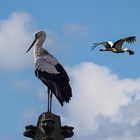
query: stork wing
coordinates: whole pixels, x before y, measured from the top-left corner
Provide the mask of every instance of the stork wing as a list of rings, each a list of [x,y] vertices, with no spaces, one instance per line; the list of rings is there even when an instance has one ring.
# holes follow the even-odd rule
[[[49,55],[45,55],[45,56],[40,57],[36,59],[35,64],[35,70],[41,70],[43,73],[43,71],[48,73],[51,74],[58,74],[59,73],[56,68],[55,66],[59,63],[53,56]]]
[[[66,72],[62,66],[55,57],[54,57],[50,54],[43,56],[38,58],[35,63],[35,70],[39,70],[43,72],[47,72],[49,74],[57,74],[55,75],[59,74],[63,77],[64,76],[69,82],[69,78]]]
[[[110,48],[111,46],[111,45],[107,40],[106,42],[94,43],[93,44],[91,51],[97,46],[102,45],[107,48]],[[110,40],[110,42],[111,42],[111,41]]]
[[[68,76],[65,70],[61,64],[57,61],[57,59],[50,54],[48,54],[48,55],[37,58],[37,60],[35,62],[35,73],[38,78],[52,91],[62,106],[64,102],[69,102],[72,96],[72,90],[70,85],[69,82],[70,81]]]
[[[136,36],[131,36],[127,37],[120,39],[114,43],[112,47],[118,49],[122,49],[122,46],[124,42],[130,43],[134,43],[132,42],[136,41]]]
[[[59,62],[56,66],[57,71],[60,73],[61,77],[64,77],[62,78],[68,81],[70,81],[70,80],[65,70],[61,64]]]

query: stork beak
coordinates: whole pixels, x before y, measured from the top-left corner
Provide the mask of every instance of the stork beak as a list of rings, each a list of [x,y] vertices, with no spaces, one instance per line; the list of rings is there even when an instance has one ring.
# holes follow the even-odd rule
[[[37,40],[37,38],[36,36],[34,40],[26,52],[27,53],[34,45]]]

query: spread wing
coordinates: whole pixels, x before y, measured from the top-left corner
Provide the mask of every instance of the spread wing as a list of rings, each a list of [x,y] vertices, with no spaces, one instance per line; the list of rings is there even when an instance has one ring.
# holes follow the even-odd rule
[[[107,48],[108,48],[112,47],[113,43],[110,41],[105,41],[107,42],[94,43],[93,44],[91,51],[97,46],[102,45]]]
[[[117,49],[118,51],[118,49],[122,50],[122,46],[124,42],[129,43],[134,43],[135,40],[136,42],[136,36],[131,36],[127,37],[120,39],[114,43],[112,47]]]

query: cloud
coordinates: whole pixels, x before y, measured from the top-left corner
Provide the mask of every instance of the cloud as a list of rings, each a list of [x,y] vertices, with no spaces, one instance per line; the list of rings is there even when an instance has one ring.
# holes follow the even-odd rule
[[[31,61],[29,54],[27,56],[26,51],[29,45],[29,42],[31,42],[32,34],[32,30],[34,27],[33,21],[31,16],[27,13],[21,12],[23,13],[13,13],[6,19],[0,19],[0,67],[3,69],[8,69],[12,70],[24,68],[24,67],[28,66]]]
[[[81,38],[79,39],[83,38],[87,38],[88,34],[88,27],[84,25],[80,25],[75,23],[68,23],[70,24],[65,25],[63,29],[64,33],[67,33],[65,34],[74,39],[76,39]]]
[[[119,122],[127,124],[135,125],[140,122],[140,113],[139,108],[140,104],[139,99],[135,99],[137,100],[132,100],[132,102],[127,105],[121,107],[120,110],[121,113],[115,116],[114,119],[116,122]]]
[[[64,108],[63,121],[66,123],[72,123],[75,127],[75,139],[81,139],[86,138],[100,140],[116,140],[119,136],[118,140],[121,140],[121,136],[119,137],[120,133],[120,129],[122,134],[122,138],[129,136],[131,139],[135,133],[139,130],[139,120],[140,122],[138,110],[139,104],[134,102],[135,101],[139,100],[140,90],[140,78],[136,79],[120,79],[116,74],[112,73],[110,69],[93,63],[86,62],[76,66],[67,68],[69,74],[71,78],[71,83],[73,90],[73,97],[69,105],[66,105]],[[133,112],[133,110],[136,114],[130,116],[126,124],[122,121]],[[131,95],[137,96],[133,99]],[[125,112],[126,108],[130,111]],[[136,107],[136,110],[134,111],[134,106]],[[128,132],[124,131],[128,128]],[[134,133],[130,133],[132,129]],[[130,123],[131,118],[133,123]],[[129,105],[132,103],[135,105]],[[123,127],[125,128],[120,128]]]
[[[26,54],[26,51],[31,44],[33,40],[35,32],[38,31],[38,27],[35,24],[32,17],[29,13],[23,12],[17,13],[19,12],[14,12],[6,19],[0,19],[0,65],[1,69],[8,70],[18,70],[26,68],[31,64],[33,64],[33,58],[32,53],[28,52],[30,53]],[[49,29],[42,29],[45,30],[47,33],[47,39],[45,43],[45,45],[46,45],[52,49],[53,47],[51,46],[55,46],[58,45],[59,39],[57,34],[51,30]],[[59,50],[56,48],[55,48],[55,49]]]
[[[140,139],[140,132],[139,134],[140,126],[140,120],[139,113],[140,115],[139,109],[139,105],[140,105],[139,101],[135,101],[135,102],[129,104],[121,107],[119,113],[119,115],[114,119],[113,120],[107,116],[100,115],[96,120],[98,124],[98,128],[92,133],[92,137],[97,140],[133,140],[131,139],[136,140]],[[134,120],[136,121],[135,123],[133,122]]]

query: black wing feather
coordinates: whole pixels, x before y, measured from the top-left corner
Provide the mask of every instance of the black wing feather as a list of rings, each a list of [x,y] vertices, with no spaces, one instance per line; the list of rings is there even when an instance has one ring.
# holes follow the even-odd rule
[[[64,101],[65,102],[69,102],[70,98],[71,100],[72,94],[72,90],[70,85],[69,82],[70,81],[68,76],[66,72],[62,66],[62,65],[58,63],[55,67],[59,73],[60,74],[53,74],[55,73],[51,74],[49,73],[44,71],[38,70],[35,71],[36,76],[48,87],[48,89],[52,91],[58,100],[61,105],[63,106]]]
[[[126,41],[128,43],[134,43],[132,42],[136,41],[136,36],[131,36],[127,37],[120,39],[113,44],[113,48],[117,48],[116,49],[120,48],[121,49],[124,42]]]

